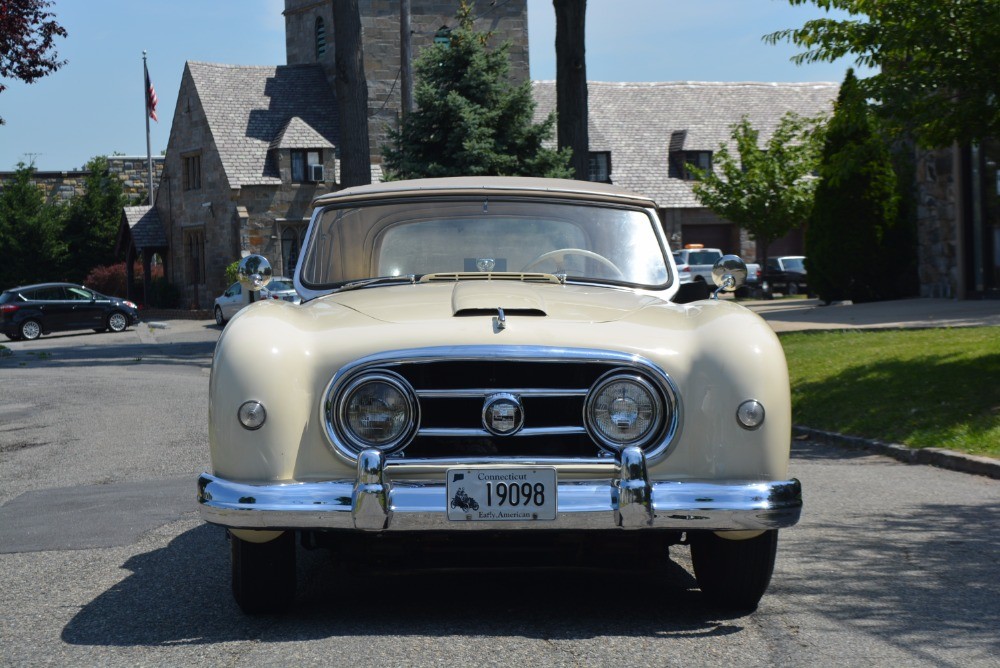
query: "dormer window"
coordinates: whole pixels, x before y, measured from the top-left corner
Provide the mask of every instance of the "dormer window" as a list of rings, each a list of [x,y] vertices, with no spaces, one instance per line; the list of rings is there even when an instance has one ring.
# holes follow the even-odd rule
[[[322,150],[291,150],[291,178],[292,182],[304,183],[313,182],[324,182]]]
[[[697,168],[706,172],[710,172],[712,168],[712,151],[689,151],[675,151],[670,153],[670,176],[674,178],[681,178],[685,180],[697,180],[695,174],[688,169],[688,165],[692,165]]]
[[[588,181],[597,182],[611,183],[611,160],[609,150],[602,152],[590,152],[588,158]]]
[[[322,59],[326,52],[327,45],[326,38],[326,32],[325,23],[322,17],[317,17],[315,24],[315,44],[316,60],[318,61]]]

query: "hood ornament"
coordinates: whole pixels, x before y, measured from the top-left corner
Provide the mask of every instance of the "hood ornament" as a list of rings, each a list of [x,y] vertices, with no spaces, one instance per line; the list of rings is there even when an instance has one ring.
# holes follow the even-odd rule
[[[506,329],[506,319],[505,314],[502,307],[497,307],[498,315],[494,318],[495,330],[500,331]]]

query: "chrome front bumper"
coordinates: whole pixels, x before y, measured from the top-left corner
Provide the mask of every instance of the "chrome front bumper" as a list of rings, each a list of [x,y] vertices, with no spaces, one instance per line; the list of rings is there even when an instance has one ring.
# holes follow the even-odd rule
[[[449,521],[445,480],[430,482],[388,482],[384,454],[377,450],[366,450],[359,455],[357,479],[311,483],[281,483],[255,485],[232,482],[204,472],[198,480],[198,499],[201,516],[208,522],[232,528],[253,529],[346,529],[375,531],[458,530],[654,528],[680,530],[758,530],[790,527],[799,521],[802,503],[799,480],[715,482],[697,481],[649,481],[644,454],[639,448],[626,447],[616,468],[618,475],[609,479],[559,482],[557,519],[549,521]]]

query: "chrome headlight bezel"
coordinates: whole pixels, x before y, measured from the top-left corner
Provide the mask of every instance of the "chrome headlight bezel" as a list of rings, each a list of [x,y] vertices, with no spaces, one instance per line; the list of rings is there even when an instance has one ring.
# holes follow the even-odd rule
[[[612,453],[617,453],[627,446],[635,446],[645,449],[653,448],[662,441],[668,431],[672,434],[676,427],[677,414],[675,398],[671,390],[632,369],[617,369],[604,374],[593,384],[588,392],[584,405],[584,423],[591,438],[603,449]],[[639,435],[629,439],[615,438],[600,426],[600,420],[595,416],[604,393],[614,384],[623,383],[648,396],[648,409],[651,413],[648,419],[648,424]]]
[[[350,377],[330,390],[326,401],[325,414],[328,429],[336,436],[339,441],[356,453],[371,448],[377,449],[387,454],[397,452],[410,443],[419,426],[419,403],[415,392],[409,383],[401,375],[382,369],[371,369]],[[401,428],[395,431],[390,438],[380,441],[364,438],[351,423],[352,402],[367,385],[382,384],[398,393],[402,406]]]

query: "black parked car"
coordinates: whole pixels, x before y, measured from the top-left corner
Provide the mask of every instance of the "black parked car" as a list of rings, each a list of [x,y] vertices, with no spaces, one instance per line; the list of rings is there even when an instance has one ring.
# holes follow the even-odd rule
[[[804,264],[805,256],[781,256],[768,259],[761,278],[765,297],[770,298],[776,291],[786,296],[809,292],[807,272]]]
[[[91,329],[98,332],[109,330],[116,332],[124,331],[128,326],[138,324],[140,318],[135,303],[120,298],[106,296],[82,286],[68,283],[44,283],[13,288],[0,293],[0,330],[11,340],[36,339],[41,335],[57,331]]]

